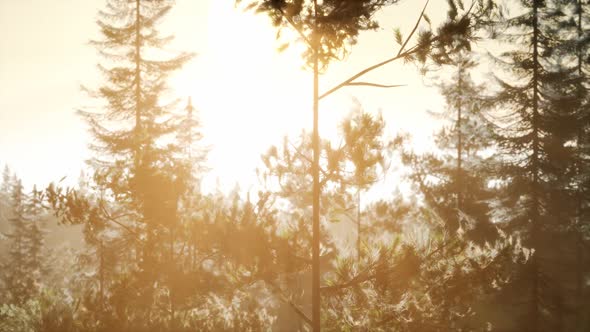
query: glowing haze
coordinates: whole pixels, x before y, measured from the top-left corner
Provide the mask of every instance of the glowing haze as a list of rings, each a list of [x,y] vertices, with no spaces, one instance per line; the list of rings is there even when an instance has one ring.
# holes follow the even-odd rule
[[[244,190],[256,183],[254,170],[259,164],[259,155],[286,134],[294,135],[311,126],[311,75],[301,69],[300,46],[295,46],[282,53],[276,53],[275,31],[265,17],[242,12],[234,7],[233,0],[178,0],[176,6],[162,24],[162,31],[177,36],[169,50],[183,50],[198,53],[193,62],[171,80],[171,95],[186,100],[190,95],[201,116],[206,143],[212,147],[209,158],[209,166],[212,170],[204,182],[205,189],[211,189],[217,181],[225,191],[239,182]],[[88,41],[99,36],[95,22],[97,11],[105,5],[103,0],[22,0],[16,1],[0,0],[0,161],[0,165],[8,164],[29,186],[34,183],[43,185],[67,175],[70,183],[75,182],[88,156],[86,127],[75,111],[89,104],[88,97],[79,90],[80,85],[95,86],[101,81],[95,66],[100,59]],[[353,97],[359,99],[366,110],[372,112],[382,111],[392,137],[399,129],[411,132],[417,140],[416,146],[426,146],[435,124],[425,111],[439,109],[442,100],[434,88],[427,88],[414,65],[391,64],[366,78],[384,84],[408,84],[405,88],[389,89],[349,88],[321,102],[320,132],[323,137],[334,137],[339,119],[349,111]],[[420,1],[406,0],[379,13],[378,18],[382,27],[379,31],[364,33],[348,58],[341,62],[334,63],[321,79],[323,90],[368,66],[389,57],[396,49],[392,29],[399,26],[403,32],[408,32],[423,5]],[[445,0],[431,1],[428,13],[435,23],[445,12]]]

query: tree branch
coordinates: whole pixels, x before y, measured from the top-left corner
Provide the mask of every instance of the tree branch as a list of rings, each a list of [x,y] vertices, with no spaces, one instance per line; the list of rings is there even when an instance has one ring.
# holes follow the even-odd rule
[[[349,280],[344,282],[340,284],[329,286],[325,286],[321,288],[322,292],[328,292],[335,291],[350,287],[370,280],[376,277],[374,274],[370,273],[374,268],[381,264],[386,264],[387,262],[380,259],[369,265],[366,269],[355,276]],[[431,252],[422,259],[420,266],[422,266],[430,261],[429,260],[435,255],[440,252],[445,248],[451,245],[456,245],[456,241],[454,241],[444,243]]]
[[[296,153],[297,154],[311,164],[313,161],[300,151],[293,143],[289,141],[289,143]],[[324,175],[325,178],[329,178],[329,174],[327,174],[325,170],[320,167],[319,168],[320,172]]]
[[[138,234],[133,230],[129,227],[118,221],[115,217],[111,216],[102,203],[98,203],[105,216],[107,220],[108,220],[116,224],[124,229],[134,236],[135,240],[136,240],[141,243],[141,240]]]
[[[379,264],[384,264],[379,259],[371,264],[363,271],[358,274],[349,280],[343,283],[335,285],[322,287],[321,290],[323,292],[329,292],[338,290],[350,287],[372,279],[374,276],[369,272],[373,269]]]
[[[429,0],[427,0],[421,13],[416,23],[411,32],[408,36],[405,41],[402,45],[397,55],[400,56],[407,45],[407,44],[416,31],[420,23],[422,18],[424,17],[425,11],[429,2]]]
[[[297,31],[297,32],[300,36],[306,43],[309,48],[313,48],[311,42],[299,27],[294,23],[292,19],[285,15],[284,10],[283,12],[282,8],[278,8],[281,14],[287,21],[292,27],[293,29]]]
[[[285,296],[280,288],[271,281],[269,280],[264,280],[275,292],[280,298],[283,302],[287,303],[309,326],[312,326],[312,321],[298,306]]]
[[[348,86],[356,79],[374,70],[399,59],[415,53],[418,49],[417,45],[404,52],[404,50],[408,43],[411,38],[417,29],[424,15],[427,6],[430,0],[427,0],[425,5],[413,29],[410,34],[402,45],[396,56],[393,57],[369,67],[361,71],[339,84],[319,96],[320,100],[328,96],[338,90],[346,86]]]
[[[368,86],[382,88],[391,88],[407,86],[405,84],[403,85],[386,85],[374,83],[366,82],[349,82],[351,83],[347,83],[346,86]]]

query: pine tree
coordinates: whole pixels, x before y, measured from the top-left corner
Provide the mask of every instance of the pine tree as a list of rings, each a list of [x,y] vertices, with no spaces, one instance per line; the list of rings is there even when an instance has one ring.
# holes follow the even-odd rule
[[[509,22],[526,31],[526,36],[532,35],[531,39],[523,42],[529,48],[524,51],[516,51],[507,55],[512,61],[512,70],[526,77],[524,82],[520,85],[513,85],[500,80],[503,89],[496,99],[497,102],[505,104],[512,115],[517,118],[516,126],[509,128],[511,132],[504,135],[500,140],[500,146],[507,149],[515,158],[506,161],[507,166],[503,174],[512,177],[509,187],[505,191],[510,192],[514,203],[518,203],[514,208],[512,223],[526,224],[527,229],[527,244],[536,250],[530,264],[527,281],[529,294],[525,295],[529,305],[524,321],[520,325],[528,331],[537,332],[543,324],[541,320],[542,309],[539,257],[541,218],[541,205],[544,197],[541,197],[540,161],[541,157],[541,114],[540,103],[541,71],[539,51],[540,46],[539,9],[542,5],[540,1],[535,0],[530,4],[523,4],[526,8],[525,14],[512,19]],[[521,218],[514,218],[515,214]]]
[[[437,113],[432,115],[445,121],[445,126],[435,136],[437,151],[428,153],[421,156],[409,151],[405,151],[402,158],[411,168],[409,177],[417,185],[429,207],[435,210],[446,224],[447,230],[452,234],[460,229],[468,233],[468,238],[482,244],[488,241],[493,242],[495,232],[490,219],[490,201],[494,196],[488,185],[491,173],[487,164],[492,163],[493,157],[489,156],[493,143],[493,127],[484,114],[483,87],[473,82],[470,72],[477,66],[469,54],[462,52],[453,57],[452,61],[448,66],[452,68],[452,78],[440,84],[440,90],[446,101],[446,110],[442,113]]]
[[[311,320],[302,309],[306,307],[305,300],[309,300],[309,295],[302,286],[301,278],[306,275],[305,268],[309,255],[309,247],[313,241],[311,225],[305,221],[313,215],[309,205],[313,197],[310,190],[313,180],[308,174],[312,166],[313,152],[311,134],[303,131],[297,139],[285,138],[281,146],[272,146],[262,157],[264,165],[258,173],[266,190],[260,193],[263,202],[269,202],[272,208],[280,211],[277,216],[284,225],[285,231],[278,229],[269,234],[271,248],[277,252],[278,269],[275,281],[265,279],[279,298],[287,298],[286,305],[297,312],[299,317],[311,325]],[[355,105],[354,109],[347,118],[340,123],[340,143],[336,146],[326,139],[320,142],[320,165],[321,213],[327,217],[321,224],[321,246],[325,254],[321,255],[322,269],[330,270],[333,264],[332,260],[336,255],[351,256],[351,253],[340,251],[338,240],[328,231],[331,227],[327,220],[354,225],[359,216],[358,200],[353,199],[360,189],[366,189],[377,180],[377,166],[385,159],[387,142],[383,137],[384,124],[381,117],[375,117],[363,111],[360,105]],[[354,233],[347,228],[348,237]]]
[[[589,98],[588,89],[588,63],[583,60],[588,51],[590,42],[588,32],[590,22],[582,1],[555,1],[547,1],[549,29],[553,37],[549,54],[545,60],[551,67],[550,92],[546,98],[550,105],[551,112],[548,117],[548,128],[550,140],[546,143],[551,166],[547,171],[551,175],[550,179],[551,193],[547,211],[555,220],[553,230],[555,239],[561,239],[563,244],[559,246],[556,268],[552,273],[553,280],[559,284],[560,311],[558,313],[558,327],[563,330],[586,329],[590,322],[584,322],[583,317],[590,302],[585,293],[583,282],[586,272],[584,268],[588,261],[584,256],[588,220],[584,206],[588,206],[588,197],[585,193],[584,178],[587,178],[587,160],[588,152],[586,134],[590,125],[588,113]]]
[[[555,32],[555,23],[552,19],[554,1],[536,1],[521,3],[522,13],[506,19],[500,24],[504,30],[499,38],[514,45],[515,49],[502,53],[497,62],[505,68],[505,76],[495,78],[499,84],[499,92],[490,101],[498,110],[495,115],[497,123],[496,138],[500,151],[502,166],[497,171],[503,180],[504,203],[509,212],[502,220],[508,229],[521,233],[527,246],[535,250],[530,262],[511,288],[520,304],[525,297],[526,308],[522,311],[518,308],[514,312],[524,312],[517,328],[537,332],[548,328],[554,331],[564,330],[564,299],[563,290],[553,271],[558,271],[561,260],[558,253],[545,245],[549,239],[557,241],[563,229],[571,220],[565,213],[570,205],[564,185],[572,165],[568,153],[567,143],[570,132],[571,115],[569,111],[567,93],[573,86],[572,81],[567,79],[567,71],[560,68],[560,60],[554,52],[563,42],[564,34]],[[527,288],[527,294],[520,292],[524,283]]]
[[[25,205],[25,211],[28,217],[29,221],[27,232],[28,243],[27,260],[27,267],[30,272],[30,277],[34,279],[37,284],[41,283],[44,276],[46,276],[49,272],[49,268],[46,264],[47,256],[46,258],[45,241],[43,195],[41,191],[37,190],[37,186],[34,186]]]
[[[331,61],[345,55],[347,51],[347,44],[354,44],[360,31],[378,28],[376,21],[372,19],[373,13],[384,6],[397,2],[396,0],[338,1],[328,1],[320,3],[316,0],[310,1],[273,1],[251,2],[248,8],[254,8],[259,12],[264,12],[270,16],[275,26],[280,27],[291,26],[304,39],[306,50],[304,55],[309,66],[313,71],[313,129],[312,138],[313,154],[311,172],[313,180],[312,189],[312,233],[313,239],[311,246],[313,264],[312,271],[312,330],[316,332],[321,330],[320,299],[320,282],[321,278],[320,265],[320,198],[321,194],[320,183],[320,137],[318,128],[319,110],[319,78],[320,70],[326,68]]]
[[[409,168],[408,178],[415,184],[418,191],[423,197],[425,208],[433,211],[444,225],[442,232],[443,243],[452,242],[455,236],[465,236],[465,241],[472,241],[479,245],[494,244],[499,238],[491,219],[491,203],[494,193],[489,187],[491,176],[488,164],[492,163],[494,157],[489,155],[493,145],[492,139],[493,127],[484,114],[483,87],[472,80],[471,73],[477,65],[472,59],[472,53],[465,51],[449,56],[447,67],[451,68],[452,76],[439,84],[440,90],[446,101],[446,110],[441,113],[434,113],[433,116],[444,121],[444,126],[435,136],[436,150],[420,155],[410,151],[402,151],[402,160]],[[457,326],[458,317],[455,302],[452,298],[454,290],[443,283],[440,290],[441,304],[441,324],[450,331]]]
[[[575,203],[574,214],[571,228],[574,234],[575,268],[575,325],[580,331],[590,328],[590,321],[585,314],[590,308],[590,293],[583,281],[590,275],[590,271],[587,267],[590,261],[590,257],[586,254],[590,237],[590,177],[588,173],[590,156],[590,106],[590,62],[588,56],[590,49],[590,2],[581,0],[565,0],[563,9],[564,15],[559,17],[562,29],[569,32],[568,37],[562,48],[557,53],[570,61],[568,67],[570,76],[574,84],[574,89],[566,92],[572,95],[565,107],[571,107],[570,113],[573,120],[571,131],[575,131],[572,141],[576,141],[575,148],[571,151],[573,162],[573,169],[570,173],[574,181],[570,182],[567,189],[573,194],[569,195]]]
[[[354,259],[340,239],[329,231],[355,220],[357,204],[355,198],[358,186],[370,187],[377,174],[375,166],[388,155],[389,144],[381,137],[384,125],[381,119],[357,110],[341,123],[341,145],[335,147],[329,142],[322,142],[321,161],[322,214],[328,218],[322,225],[323,268],[326,273],[326,285],[321,288],[325,312],[325,326],[334,329],[356,328],[382,330],[433,330],[434,326],[442,330],[459,330],[465,326],[482,326],[473,317],[473,304],[479,297],[491,292],[493,287],[492,280],[504,280],[503,270],[511,248],[506,239],[479,247],[459,235],[445,241],[442,228],[436,228],[441,219],[435,214],[429,214],[411,203],[396,199],[369,205],[362,213],[364,224],[363,231],[364,247],[362,260]],[[311,196],[308,190],[311,180],[308,174],[312,152],[309,134],[303,134],[299,142],[286,139],[282,147],[271,147],[263,157],[265,168],[258,173],[271,189],[269,202],[275,202],[284,230],[277,235],[286,241],[287,249],[274,242],[268,244],[276,253],[277,267],[287,268],[284,272],[280,270],[275,281],[263,279],[274,286],[270,289],[302,318],[310,325],[311,320],[301,308],[305,308],[306,298],[299,296],[301,285],[296,283],[304,274],[298,271],[309,264],[307,248],[311,239],[311,226],[303,221],[310,216],[309,203]],[[417,239],[412,240],[411,228],[423,224]],[[371,180],[361,184],[354,166],[360,166],[362,178]],[[445,305],[449,307],[447,316],[443,314]],[[337,226],[329,226],[328,220],[335,222]],[[441,291],[445,284],[447,291]],[[277,254],[286,251],[284,256]]]
[[[36,286],[30,272],[29,257],[28,257],[30,245],[29,238],[29,220],[25,212],[26,196],[23,190],[22,181],[15,176],[11,179],[12,186],[10,216],[8,220],[11,227],[10,233],[8,236],[10,241],[9,256],[4,268],[4,278],[6,286],[9,289],[10,301],[17,304],[22,304],[34,294]]]
[[[7,222],[9,214],[10,199],[11,193],[11,173],[9,167],[5,165],[2,176],[2,182],[0,186],[0,222],[3,224]],[[5,231],[4,224],[0,231]]]
[[[8,247],[8,256],[6,261],[2,263],[2,281],[6,290],[7,301],[20,305],[35,296],[42,287],[48,272],[47,259],[47,254],[44,248],[43,212],[41,192],[34,188],[30,196],[25,194],[21,180],[14,175],[4,184],[11,190],[7,218],[9,225],[9,229],[7,233]]]
[[[463,7],[462,1],[448,0],[451,8],[449,20],[441,25],[438,35],[434,35],[430,30],[420,32],[416,46],[406,48],[422,20],[429,21],[425,14],[426,6],[419,16],[415,26],[404,42],[399,37],[400,50],[396,55],[384,61],[368,67],[324,93],[319,93],[319,81],[320,71],[326,69],[330,62],[346,55],[349,50],[349,46],[355,43],[361,31],[376,29],[378,25],[372,15],[385,6],[397,3],[399,0],[372,0],[354,1],[350,0],[334,1],[265,0],[263,1],[248,1],[248,8],[267,14],[280,32],[282,28],[289,27],[296,31],[305,45],[304,57],[308,65],[313,71],[313,128],[312,139],[313,153],[311,173],[313,178],[312,193],[312,232],[314,239],[311,247],[313,264],[312,271],[312,309],[313,331],[320,331],[321,326],[320,309],[321,304],[320,297],[320,208],[320,138],[318,128],[319,101],[344,87],[355,85],[383,87],[396,87],[389,85],[384,85],[356,81],[369,72],[400,59],[425,61],[431,59],[438,63],[444,62],[449,54],[463,48],[470,48],[471,30],[476,24],[478,16],[484,14],[492,5],[490,1],[478,1],[477,9],[472,12],[473,7],[467,11],[465,15],[457,15],[456,1]]]
[[[11,184],[12,186],[11,177],[11,171],[7,164],[6,166],[5,164],[2,175],[2,184],[0,188],[0,192],[1,192],[4,199],[8,199],[10,197],[11,191]]]
[[[184,53],[172,58],[164,58],[164,47],[171,37],[160,37],[156,25],[171,9],[173,1],[113,0],[107,2],[107,9],[98,13],[102,39],[93,43],[105,59],[99,66],[107,82],[89,94],[104,101],[104,112],[82,112],[94,137],[95,158],[89,162],[94,172],[92,180],[81,182],[80,188],[63,188],[53,185],[47,189],[47,200],[64,222],[83,223],[87,249],[79,256],[81,277],[86,293],[83,303],[90,313],[88,319],[103,328],[117,329],[126,324],[140,328],[175,327],[181,316],[188,325],[187,310],[202,305],[204,288],[194,289],[188,278],[200,278],[204,268],[196,261],[208,256],[217,244],[208,240],[201,244],[200,227],[209,225],[199,218],[204,214],[198,183],[207,152],[200,145],[199,119],[190,102],[185,113],[177,109],[177,102],[163,103],[167,99],[166,78],[190,59],[193,55]],[[187,248],[191,250],[192,264],[187,264]],[[184,311],[180,316],[178,306]]]
[[[171,58],[163,59],[163,49],[173,37],[161,37],[156,27],[172,7],[173,1],[119,0],[109,0],[104,11],[100,11],[98,23],[103,39],[92,42],[105,60],[98,66],[107,81],[95,91],[90,91],[91,95],[105,101],[105,113],[82,112],[89,125],[96,142],[93,146],[98,156],[90,162],[95,171],[93,180],[99,192],[106,194],[91,206],[99,213],[93,217],[97,223],[118,223],[134,241],[132,246],[125,248],[126,252],[133,252],[139,272],[132,275],[140,296],[118,298],[126,308],[136,307],[125,319],[148,322],[167,319],[164,315],[156,310],[162,289],[153,290],[156,283],[163,280],[167,270],[162,263],[173,263],[173,245],[164,245],[174,240],[173,234],[179,223],[177,211],[180,196],[186,191],[189,174],[188,163],[179,161],[178,156],[182,148],[173,141],[182,128],[182,118],[175,112],[176,102],[165,104],[166,80],[171,73],[179,69],[192,58],[192,54],[183,53]],[[118,211],[128,217],[113,219],[114,211]],[[97,248],[101,248],[105,241],[97,241]]]
[[[10,231],[10,224],[9,220],[11,212],[12,180],[11,172],[7,164],[3,169],[2,180],[0,188],[0,240],[2,243],[2,248],[8,249],[7,243],[9,239]],[[4,251],[1,257],[0,266],[3,270],[0,276],[0,295],[8,301],[10,296],[9,292],[10,290],[6,282],[7,277],[6,272],[8,268],[5,264],[6,257]]]
[[[590,311],[590,291],[584,281],[590,275],[590,271],[587,267],[590,263],[590,255],[586,255],[590,236],[590,175],[588,171],[590,156],[590,114],[590,62],[588,56],[590,52],[590,10],[588,1],[576,0],[574,9],[576,32],[576,71],[580,81],[577,86],[577,96],[580,100],[577,115],[578,119],[576,153],[577,157],[576,174],[576,216],[575,220],[576,240],[576,315],[576,325],[579,331],[590,328],[590,319],[584,314]]]
[[[357,103],[353,110],[345,120],[341,122],[340,128],[342,137],[344,141],[344,148],[343,150],[345,157],[351,165],[350,176],[343,180],[354,190],[356,190],[357,206],[356,216],[357,230],[357,257],[359,261],[362,259],[362,235],[361,214],[361,196],[362,192],[370,187],[378,181],[380,177],[379,171],[384,174],[387,167],[387,148],[389,144],[382,138],[385,128],[385,124],[381,115],[375,117],[363,111],[361,105]]]

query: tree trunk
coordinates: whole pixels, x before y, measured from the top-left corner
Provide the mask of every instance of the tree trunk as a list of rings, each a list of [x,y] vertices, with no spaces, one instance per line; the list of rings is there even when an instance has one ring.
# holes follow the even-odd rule
[[[532,186],[531,235],[532,246],[536,251],[532,258],[531,267],[532,278],[531,303],[530,313],[531,317],[530,327],[530,331],[534,332],[538,332],[539,316],[540,291],[538,258],[539,216],[540,212],[539,181],[539,167],[538,163],[539,155],[539,112],[538,105],[539,101],[538,80],[539,61],[538,54],[538,37],[539,33],[538,24],[538,9],[539,3],[537,0],[533,0],[533,33],[532,37],[533,51],[533,108],[532,125],[533,135],[532,174]]]
[[[582,213],[583,205],[583,193],[582,185],[580,182],[577,187],[576,198],[576,214],[577,224],[575,228],[576,236],[576,325],[581,327],[584,323],[583,303],[584,299],[584,241],[582,233],[582,227],[583,217]],[[581,40],[583,36],[582,17],[583,10],[582,1],[578,0],[577,3],[577,28],[578,36],[580,41],[577,47],[577,69],[579,77],[583,77],[582,65],[584,55],[582,51]],[[582,142],[583,138],[583,127],[579,127],[577,135],[578,163],[577,172],[578,177],[584,173],[581,159],[583,156]]]
[[[135,45],[135,101],[136,105],[135,114],[135,152],[134,150],[135,158],[135,170],[137,171],[139,166],[140,158],[140,140],[141,132],[140,134],[141,120],[141,65],[141,58],[140,54],[141,48],[141,42],[140,38],[141,28],[140,22],[141,18],[140,13],[140,0],[136,0],[136,21],[135,28],[136,32]]]
[[[320,262],[319,258],[320,250],[320,210],[319,163],[320,152],[319,145],[319,130],[318,126],[319,110],[319,81],[319,39],[317,35],[317,0],[314,0],[315,29],[312,39],[314,56],[313,54],[313,135],[312,139],[313,151],[313,156],[312,173],[313,179],[312,234],[312,321],[313,325],[312,330],[315,332],[319,332],[321,327],[320,316]]]

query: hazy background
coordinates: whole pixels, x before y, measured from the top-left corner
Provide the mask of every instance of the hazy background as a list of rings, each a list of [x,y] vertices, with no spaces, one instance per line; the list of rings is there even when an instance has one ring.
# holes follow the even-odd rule
[[[239,182],[245,190],[256,182],[253,171],[259,163],[259,155],[272,144],[279,143],[283,134],[298,134],[302,128],[311,126],[311,99],[312,75],[300,69],[302,64],[296,47],[280,54],[275,53],[278,43],[266,17],[242,12],[234,8],[233,0],[177,0],[177,5],[163,23],[163,31],[177,37],[168,49],[194,52],[198,54],[191,64],[171,81],[170,95],[185,99],[190,95],[200,113],[206,143],[212,146],[209,163],[212,170],[205,180],[204,190],[211,190],[217,181],[225,191]],[[84,124],[75,111],[93,103],[80,89],[80,84],[95,88],[101,80],[95,65],[102,60],[87,41],[99,37],[96,22],[98,10],[104,8],[104,0],[0,0],[0,145],[0,165],[8,164],[21,177],[27,187],[35,183],[42,186],[66,176],[69,183],[75,183],[89,153],[86,148],[89,141]],[[421,76],[417,67],[400,62],[381,68],[362,80],[386,84],[407,84],[407,87],[392,89],[346,88],[321,102],[320,135],[334,138],[338,120],[350,110],[353,98],[358,98],[366,110],[374,112],[382,111],[388,125],[388,132],[393,136],[400,128],[413,134],[418,148],[427,148],[435,123],[426,110],[438,111],[443,103],[436,88],[426,86],[433,82]],[[323,91],[367,66],[391,57],[397,50],[393,35],[393,27],[400,27],[404,35],[410,31],[423,5],[423,1],[406,0],[379,13],[377,18],[382,26],[378,31],[363,33],[347,60],[334,63],[319,81]],[[446,13],[446,0],[435,0],[430,3],[427,12],[435,25]]]

